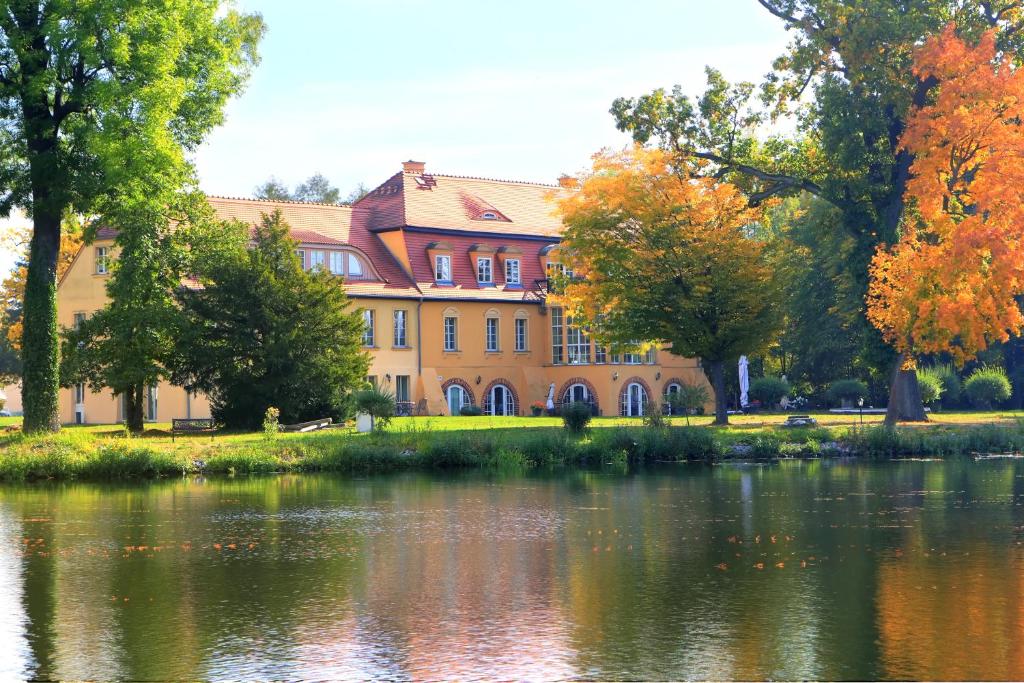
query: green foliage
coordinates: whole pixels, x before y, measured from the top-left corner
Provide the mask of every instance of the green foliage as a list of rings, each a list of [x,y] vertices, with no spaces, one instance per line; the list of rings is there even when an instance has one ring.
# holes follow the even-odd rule
[[[1012,393],[1012,387],[1004,369],[997,366],[988,366],[977,369],[968,377],[963,386],[964,391],[973,405],[981,409],[989,409],[1009,399]]]
[[[232,428],[258,428],[267,407],[274,405],[281,410],[281,420],[289,424],[330,416],[339,421],[349,414],[349,394],[362,383],[369,363],[361,344],[363,324],[360,314],[352,310],[341,281],[326,271],[304,272],[294,255],[295,245],[279,212],[264,217],[251,236],[251,248],[245,248],[246,229],[239,227],[232,247],[201,261],[196,271],[203,287],[178,290],[177,296],[182,312],[171,381],[210,396],[213,413],[218,422]]]
[[[395,416],[396,406],[394,395],[386,390],[375,386],[357,391],[353,397],[356,412],[368,414],[373,418],[373,429],[385,429],[390,423],[391,419]]]
[[[844,400],[851,401],[856,401],[862,398],[866,398],[868,394],[868,387],[864,382],[854,379],[844,379],[833,382],[829,388],[828,393],[831,400],[837,402]]]
[[[917,374],[918,384],[921,392],[922,400],[925,405],[933,405],[939,402],[945,389],[945,387],[942,376],[937,368],[917,368]]]
[[[752,399],[760,401],[765,406],[770,408],[778,405],[782,398],[788,396],[791,389],[788,381],[779,377],[765,376],[754,380],[750,385],[749,394]]]
[[[257,58],[255,47],[265,28],[259,16],[242,14],[221,0],[98,0],[85,7],[77,0],[24,3],[0,14],[0,119],[7,134],[0,141],[0,214],[7,215],[18,205],[34,218],[25,291],[23,344],[25,429],[29,431],[56,429],[59,344],[56,320],[56,264],[60,246],[61,220],[70,212],[106,218],[126,195],[129,199],[151,194],[164,200],[171,185],[180,190],[193,175],[187,156],[222,119],[224,102],[242,89]]]
[[[461,406],[459,414],[463,416],[478,416],[483,414],[482,408],[480,406],[471,404],[468,404]]]
[[[332,204],[342,203],[341,191],[331,183],[323,174],[316,173],[300,184],[292,191],[283,183],[273,176],[263,183],[255,188],[254,196],[259,199],[278,201],[293,201]],[[351,203],[365,196],[369,190],[360,184],[345,198],[344,203]]]
[[[928,372],[933,374],[940,380],[942,387],[942,392],[940,398],[941,403],[944,408],[948,408],[958,406],[962,399],[963,387],[958,372],[951,364],[947,363],[928,368]]]
[[[709,400],[709,394],[705,386],[683,382],[676,393],[666,395],[666,400],[670,407],[673,415],[684,414],[688,425],[690,413],[701,410]]]
[[[573,433],[581,433],[585,429],[592,419],[592,410],[589,404],[581,402],[574,402],[567,404],[563,404],[560,411],[565,429]]]
[[[667,419],[660,404],[653,401],[648,401],[643,407],[642,424],[646,427],[656,429],[662,429],[670,425]]]
[[[272,406],[267,408],[264,416],[263,427],[264,438],[269,441],[276,439],[280,430],[280,425],[279,421],[280,411],[275,407]]]

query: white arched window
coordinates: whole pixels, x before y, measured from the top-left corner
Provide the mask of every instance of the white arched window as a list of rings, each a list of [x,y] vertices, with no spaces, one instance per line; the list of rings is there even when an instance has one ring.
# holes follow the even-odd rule
[[[517,414],[517,409],[514,395],[511,390],[503,384],[495,384],[488,392],[485,398],[484,413],[496,416],[512,416]]]
[[[676,414],[676,409],[673,408],[672,400],[674,396],[678,395],[681,390],[681,385],[677,382],[671,382],[666,386],[665,393],[665,404],[670,414]]]
[[[620,415],[630,417],[643,416],[644,412],[644,407],[648,400],[647,392],[641,383],[634,382],[627,385],[622,394],[621,398]]]
[[[569,386],[563,395],[562,400],[563,404],[567,404],[576,402],[587,403],[591,403],[592,397],[587,386],[581,383],[577,383]]]
[[[462,408],[470,404],[468,392],[461,386],[457,384],[452,384],[447,390],[447,399],[450,415],[459,415]]]

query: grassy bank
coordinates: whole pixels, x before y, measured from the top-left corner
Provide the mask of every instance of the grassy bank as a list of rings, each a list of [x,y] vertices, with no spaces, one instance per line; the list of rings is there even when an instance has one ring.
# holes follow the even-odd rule
[[[0,481],[79,478],[93,480],[141,479],[194,473],[233,474],[284,472],[336,472],[361,475],[410,469],[584,467],[612,466],[622,468],[667,461],[714,462],[733,459],[747,460],[838,455],[856,455],[876,458],[937,457],[1021,451],[1024,447],[1024,420],[976,425],[940,425],[887,430],[879,426],[787,429],[771,426],[719,429],[677,426],[665,429],[647,428],[633,424],[596,427],[576,436],[557,426],[519,427],[462,430],[412,427],[373,435],[360,435],[341,430],[301,435],[282,435],[270,441],[257,434],[226,435],[211,441],[202,437],[179,438],[175,443],[160,435],[127,439],[120,430],[68,429],[56,435],[30,437],[15,433],[0,437]]]

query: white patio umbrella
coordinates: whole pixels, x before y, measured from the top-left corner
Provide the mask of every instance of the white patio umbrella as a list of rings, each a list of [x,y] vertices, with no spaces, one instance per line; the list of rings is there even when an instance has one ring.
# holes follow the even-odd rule
[[[749,378],[748,366],[749,364],[747,357],[744,355],[739,358],[738,368],[740,391],[740,404],[742,408],[746,408],[748,404]]]
[[[546,408],[549,410],[553,410],[555,406],[554,407],[555,384],[551,383],[549,387],[549,390],[546,403]]]

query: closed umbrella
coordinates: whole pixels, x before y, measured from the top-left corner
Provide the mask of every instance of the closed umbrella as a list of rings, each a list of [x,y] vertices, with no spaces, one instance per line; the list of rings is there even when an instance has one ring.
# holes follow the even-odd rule
[[[746,408],[748,405],[749,377],[748,368],[748,358],[744,355],[739,358],[738,370],[739,374],[740,396],[740,402],[741,408]]]
[[[555,383],[550,383],[549,390],[546,403],[546,408],[550,411],[554,410]]]

